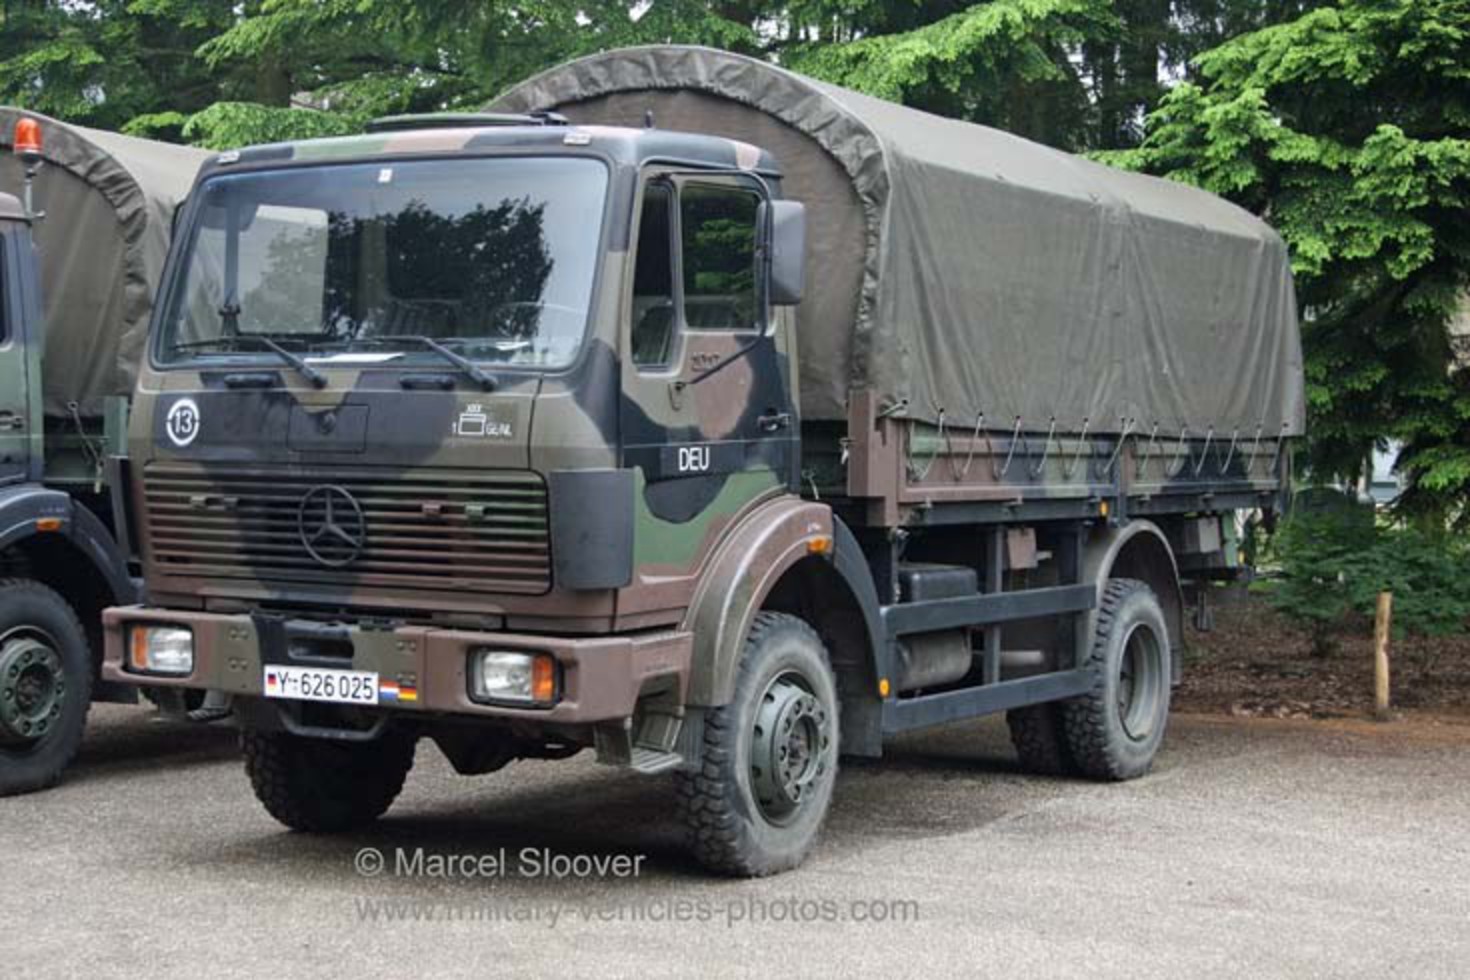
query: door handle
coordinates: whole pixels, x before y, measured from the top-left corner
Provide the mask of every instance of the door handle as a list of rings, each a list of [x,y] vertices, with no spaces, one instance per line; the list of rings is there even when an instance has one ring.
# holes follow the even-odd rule
[[[23,431],[25,428],[25,422],[24,417],[11,412],[0,412],[0,431]]]
[[[763,432],[774,432],[789,427],[792,417],[790,413],[783,412],[759,416],[756,423]]]

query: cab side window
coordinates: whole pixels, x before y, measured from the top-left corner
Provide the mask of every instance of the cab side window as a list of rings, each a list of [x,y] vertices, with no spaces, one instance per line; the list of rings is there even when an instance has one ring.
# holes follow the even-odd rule
[[[686,185],[680,195],[681,250],[685,324],[692,330],[754,330],[760,327],[756,287],[756,225],[759,197],[751,191],[726,186]]]
[[[631,340],[633,363],[639,367],[649,368],[668,366],[674,347],[676,320],[674,302],[671,217],[673,194],[668,186],[655,184],[646,187],[639,226],[635,266]]]

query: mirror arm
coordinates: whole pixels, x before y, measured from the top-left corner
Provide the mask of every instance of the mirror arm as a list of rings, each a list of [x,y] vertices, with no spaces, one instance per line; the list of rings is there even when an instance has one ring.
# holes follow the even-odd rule
[[[755,337],[752,341],[733,352],[714,365],[696,375],[687,381],[681,380],[672,381],[671,385],[675,391],[680,392],[691,386],[698,384],[722,370],[729,365],[746,356],[762,344],[772,340],[773,336],[763,333]]]

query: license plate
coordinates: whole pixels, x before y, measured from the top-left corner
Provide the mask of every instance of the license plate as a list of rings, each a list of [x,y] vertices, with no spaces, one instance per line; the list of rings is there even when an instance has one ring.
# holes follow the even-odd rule
[[[264,669],[263,688],[265,697],[324,702],[377,705],[379,697],[379,678],[377,673],[348,670],[267,665]]]

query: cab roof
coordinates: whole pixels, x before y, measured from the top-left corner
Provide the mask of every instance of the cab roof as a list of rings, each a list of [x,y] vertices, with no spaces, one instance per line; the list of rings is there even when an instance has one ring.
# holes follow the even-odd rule
[[[779,177],[779,168],[773,156],[758,147],[729,138],[657,129],[545,123],[475,125],[473,115],[447,125],[443,116],[425,117],[426,128],[407,128],[401,119],[395,119],[395,128],[357,135],[261,145],[220,154],[207,165],[205,170],[333,160],[362,161],[397,156],[492,154],[497,150],[520,151],[542,149],[557,153],[590,151],[609,158],[615,164],[637,167],[649,162],[674,162],[700,168],[744,170]]]

